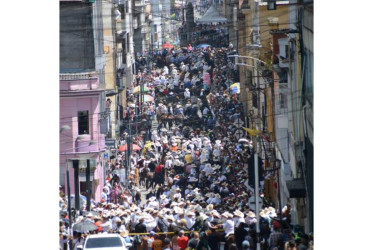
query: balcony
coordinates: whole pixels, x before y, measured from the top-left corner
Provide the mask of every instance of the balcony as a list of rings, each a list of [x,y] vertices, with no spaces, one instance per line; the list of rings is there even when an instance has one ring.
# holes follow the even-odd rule
[[[63,91],[68,91],[87,90],[91,90],[98,89],[99,87],[99,77],[97,73],[98,72],[86,72],[82,73],[61,73],[59,77],[60,79],[60,90]]]
[[[89,135],[83,135],[83,138],[80,139],[75,142],[75,152],[78,153],[83,153],[96,152],[100,150],[104,150],[105,148],[105,135],[100,134],[99,137],[99,141],[97,142],[96,140],[95,142],[91,140],[91,136]]]

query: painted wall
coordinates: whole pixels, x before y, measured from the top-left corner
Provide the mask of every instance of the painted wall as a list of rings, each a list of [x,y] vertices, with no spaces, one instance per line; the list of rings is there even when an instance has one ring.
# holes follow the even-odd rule
[[[67,187],[65,176],[67,163],[69,159],[94,159],[99,164],[101,160],[101,154],[105,149],[105,139],[104,135],[100,134],[99,120],[100,114],[100,106],[99,97],[100,91],[96,89],[98,84],[98,78],[89,79],[60,81],[60,127],[67,124],[71,129],[60,132],[60,185]],[[78,134],[78,119],[77,117],[78,111],[84,111],[88,109],[89,115],[89,134],[85,135],[82,139],[77,140]],[[103,186],[103,173],[103,169],[101,165],[97,165],[94,174],[94,179],[98,179],[97,184],[93,184],[92,189],[94,197],[97,202],[100,198],[100,193]],[[71,193],[74,194],[74,170],[70,168],[70,183]],[[65,91],[65,89],[70,89],[72,88],[76,91]],[[94,144],[90,145],[90,141],[97,141]]]

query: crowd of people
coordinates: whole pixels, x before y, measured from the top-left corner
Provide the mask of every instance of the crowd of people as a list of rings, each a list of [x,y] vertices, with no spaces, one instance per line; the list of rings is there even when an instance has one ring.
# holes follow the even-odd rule
[[[110,170],[99,202],[92,202],[90,211],[76,211],[72,226],[83,221],[90,221],[98,228],[87,232],[69,231],[68,215],[66,197],[61,194],[60,205],[60,225],[61,249],[66,249],[70,240],[73,244],[73,249],[78,249],[86,234],[105,233],[118,233],[135,249],[175,250],[196,249],[216,250],[221,249],[256,249],[256,244],[261,243],[261,249],[313,249],[313,237],[298,231],[291,223],[290,205],[286,205],[281,211],[274,208],[274,204],[265,201],[257,218],[248,198],[253,195],[248,184],[248,172],[247,163],[253,152],[251,137],[245,135],[241,138],[237,137],[238,120],[244,121],[242,105],[236,94],[230,92],[230,86],[233,82],[234,66],[227,56],[233,50],[229,48],[211,48],[203,49],[171,50],[156,56],[151,68],[144,67],[133,87],[143,84],[150,89],[148,94],[154,97],[155,102],[141,103],[142,119],[146,121],[154,119],[159,127],[151,131],[148,125],[147,131],[133,141],[142,149],[132,152],[129,166],[126,165],[126,154],[122,152],[110,160]],[[135,103],[138,99],[136,94],[130,93],[127,113],[130,120],[137,116]],[[256,223],[259,223],[260,233],[256,234]]]

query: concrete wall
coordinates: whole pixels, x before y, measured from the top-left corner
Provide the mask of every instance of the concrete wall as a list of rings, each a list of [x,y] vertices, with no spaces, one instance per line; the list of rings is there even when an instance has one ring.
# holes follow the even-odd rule
[[[92,14],[91,4],[87,3],[71,2],[60,2],[60,70],[72,69],[76,70],[89,69],[95,69],[95,61],[94,44],[91,12]]]

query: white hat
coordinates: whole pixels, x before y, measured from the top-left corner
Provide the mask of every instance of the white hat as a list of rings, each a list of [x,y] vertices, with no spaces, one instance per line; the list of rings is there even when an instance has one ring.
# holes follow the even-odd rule
[[[211,211],[209,210],[213,210],[214,206],[213,204],[210,204],[206,206],[206,210]]]
[[[175,221],[174,217],[171,215],[167,215],[164,217],[168,220],[170,220]]]
[[[234,213],[234,215],[239,217],[244,218],[244,215],[241,211],[237,210],[235,211],[234,211],[233,215]]]
[[[250,211],[249,211],[247,215],[249,218],[256,218],[256,216],[254,212]]]
[[[199,180],[197,178],[193,177],[191,177],[189,181],[190,182],[197,182]]]
[[[186,215],[187,213],[187,216],[193,216],[196,214],[192,211],[187,211]]]
[[[229,218],[233,218],[233,214],[226,212],[225,211],[222,215],[222,217]]]
[[[200,215],[202,218],[202,220],[204,220],[208,218],[208,216],[206,214],[202,213],[200,213]]]
[[[151,197],[147,200],[151,201],[151,202],[156,200],[156,197],[154,196]]]
[[[214,164],[212,168],[214,170],[216,170],[220,168],[221,166],[217,164]]]

